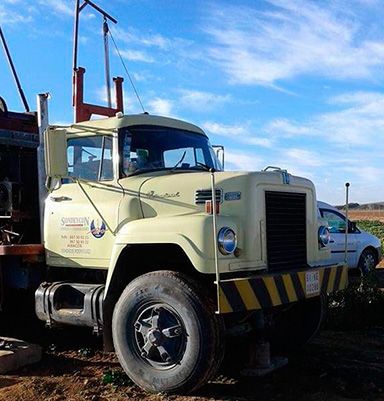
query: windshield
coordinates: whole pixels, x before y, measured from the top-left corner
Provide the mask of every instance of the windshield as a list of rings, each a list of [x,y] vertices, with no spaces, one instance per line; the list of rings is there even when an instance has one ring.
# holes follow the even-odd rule
[[[216,170],[222,170],[215,153],[206,137],[200,134],[173,128],[156,126],[132,126],[132,127],[120,129],[119,136],[121,160],[121,171],[123,176],[128,176],[145,172],[159,170],[208,170],[213,167]]]

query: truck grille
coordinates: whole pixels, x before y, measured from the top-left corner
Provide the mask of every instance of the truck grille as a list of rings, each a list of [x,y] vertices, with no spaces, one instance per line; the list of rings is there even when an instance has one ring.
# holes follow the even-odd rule
[[[206,201],[211,201],[212,199],[212,193],[211,189],[200,189],[202,190],[197,190],[195,193],[195,204],[197,205],[201,204],[205,204]],[[215,192],[216,198],[216,202],[222,202],[222,190],[220,189],[216,189]]]
[[[268,191],[265,193],[266,207],[266,233],[268,266],[269,270],[286,270],[303,267],[307,265],[306,239],[306,194],[298,193],[276,192]]]

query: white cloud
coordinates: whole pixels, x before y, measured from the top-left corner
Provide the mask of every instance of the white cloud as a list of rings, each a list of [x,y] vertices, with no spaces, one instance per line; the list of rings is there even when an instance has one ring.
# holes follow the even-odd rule
[[[290,148],[282,151],[283,160],[288,160],[288,162],[293,162],[297,165],[302,166],[311,166],[315,167],[322,166],[325,162],[314,152],[306,149],[294,148]]]
[[[310,128],[300,125],[297,123],[284,119],[278,118],[271,121],[265,125],[264,130],[269,133],[280,133],[278,132],[284,133],[284,137],[293,137],[306,135],[310,133]]]
[[[252,8],[237,6],[221,6],[214,10],[205,27],[205,31],[211,36],[213,43],[210,50],[210,54],[227,74],[234,83],[273,86],[282,80],[290,79],[303,74],[311,74],[340,79],[353,78],[373,79],[376,73],[383,75],[381,71],[384,60],[384,44],[381,37],[364,37],[366,28],[342,2],[334,2],[326,7],[314,1],[280,0],[269,0],[268,11],[256,6]]]
[[[226,170],[245,171],[257,171],[262,169],[264,163],[262,159],[253,154],[247,154],[242,151],[240,153],[239,151],[225,150],[225,156]]]
[[[363,164],[358,166],[349,166],[342,168],[347,172],[353,174],[361,185],[361,183],[369,183],[367,184],[378,182],[382,182],[384,177],[384,173],[383,168],[376,167],[368,165],[364,166]]]
[[[329,101],[334,105],[336,110],[331,112],[319,114],[304,122],[291,121],[284,119],[279,119],[273,120],[265,125],[264,130],[274,137],[284,137],[288,138],[308,136],[309,137],[315,137],[325,143],[327,142],[346,147],[361,146],[365,147],[375,145],[378,137],[384,137],[384,94],[371,92],[360,92],[348,93],[334,97]]]
[[[0,25],[13,25],[17,24],[26,23],[32,21],[32,16],[27,13],[22,12],[21,10],[9,8],[4,5],[0,4]]]
[[[246,144],[251,145],[266,147],[271,147],[273,143],[271,139],[265,137],[254,135],[251,131],[249,125],[227,125],[210,121],[208,121],[202,124],[202,126],[206,131],[212,134],[216,135],[230,138],[234,141]]]
[[[157,97],[145,103],[150,107],[148,111],[152,114],[157,114],[161,115],[168,116],[172,114],[173,106],[173,102],[170,100],[162,98]]]
[[[154,47],[165,50],[169,48],[172,44],[172,40],[163,36],[163,35],[157,33],[155,34],[144,34],[137,30],[132,28],[128,29],[124,29],[120,27],[114,27],[112,33],[121,41],[127,43],[131,45],[141,45],[149,47]]]
[[[185,107],[193,109],[199,111],[209,111],[220,105],[229,101],[231,96],[227,95],[220,95],[208,92],[201,91],[195,90],[189,90],[184,89],[180,90],[181,96],[180,101]]]
[[[142,73],[141,73],[136,72],[132,73],[132,76],[134,80],[138,82],[141,81],[146,81],[148,79],[147,75]]]
[[[232,137],[242,135],[244,135],[246,131],[244,126],[240,125],[225,125],[220,123],[214,122],[210,122],[208,121],[203,124],[204,129],[208,131],[213,134],[218,135]]]
[[[122,57],[130,61],[136,61],[148,63],[153,63],[154,61],[153,57],[148,54],[147,52],[138,50],[120,50],[120,53]]]
[[[58,14],[68,16],[73,16],[74,14],[74,7],[71,7],[69,2],[68,1],[60,0],[40,0],[39,3],[40,5],[48,7],[50,10]]]

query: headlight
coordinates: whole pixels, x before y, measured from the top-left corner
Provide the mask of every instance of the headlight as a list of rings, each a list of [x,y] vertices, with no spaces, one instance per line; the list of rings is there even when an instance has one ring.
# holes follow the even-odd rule
[[[329,243],[330,239],[330,232],[328,228],[324,226],[320,226],[319,230],[318,231],[318,238],[319,244],[323,247],[324,247]]]
[[[221,228],[218,234],[218,246],[220,251],[223,255],[227,255],[233,253],[235,250],[237,246],[237,240],[235,232],[230,228],[228,227],[225,227]]]

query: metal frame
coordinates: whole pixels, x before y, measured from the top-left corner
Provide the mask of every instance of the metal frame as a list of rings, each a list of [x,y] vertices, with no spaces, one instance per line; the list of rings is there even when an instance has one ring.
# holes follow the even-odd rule
[[[123,77],[112,78],[115,84],[115,108],[112,108],[109,57],[108,34],[109,30],[108,25],[108,20],[116,24],[118,21],[90,0],[84,0],[80,6],[80,0],[76,0],[75,5],[75,11],[73,55],[73,89],[72,93],[73,97],[74,117],[74,121],[77,122],[89,120],[93,114],[112,117],[118,112],[123,112],[123,96],[122,87]],[[78,37],[80,12],[88,5],[103,16],[103,35],[105,62],[105,74],[107,93],[108,105],[107,107],[85,103],[83,98],[84,94],[84,77],[85,69],[77,66],[78,58]]]
[[[20,82],[13,62],[11,55],[6,42],[5,37],[1,28],[0,26],[0,38],[2,42],[6,57],[8,61],[12,73],[16,83],[17,88],[23,104],[26,112],[30,112],[30,109],[26,98],[24,93]]]

